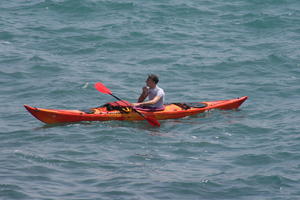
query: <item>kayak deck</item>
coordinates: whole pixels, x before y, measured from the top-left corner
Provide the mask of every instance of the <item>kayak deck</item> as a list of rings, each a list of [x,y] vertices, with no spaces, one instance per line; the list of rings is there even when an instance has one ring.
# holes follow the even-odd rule
[[[111,111],[104,107],[93,108],[89,109],[92,112],[87,112],[79,110],[72,110],[50,109],[38,108],[25,105],[24,106],[34,117],[43,122],[48,124],[59,123],[77,122],[86,121],[98,121],[121,120],[127,120],[131,121],[140,120],[145,120],[140,115],[135,112],[131,110],[124,112],[117,110],[113,110]],[[195,102],[206,105],[201,107],[184,107],[177,105],[174,103],[165,105],[165,109],[160,111],[144,111],[140,110],[139,112],[143,113],[146,116],[150,116],[154,117],[158,120],[175,119],[202,113],[209,110],[214,109],[228,110],[232,109],[236,109],[249,97],[245,96],[243,97],[226,100],[213,101],[203,102]]]

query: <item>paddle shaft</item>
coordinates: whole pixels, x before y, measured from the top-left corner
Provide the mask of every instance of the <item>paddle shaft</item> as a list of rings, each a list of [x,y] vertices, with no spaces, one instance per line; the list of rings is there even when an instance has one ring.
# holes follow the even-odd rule
[[[118,100],[124,102],[122,103],[126,103],[124,101],[111,93],[110,95],[117,99]]]

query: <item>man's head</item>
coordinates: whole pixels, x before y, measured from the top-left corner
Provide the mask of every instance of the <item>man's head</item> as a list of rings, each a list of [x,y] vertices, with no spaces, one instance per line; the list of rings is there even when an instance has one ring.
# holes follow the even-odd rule
[[[154,74],[150,74],[149,76],[148,74],[148,79],[152,80],[156,85],[159,81],[159,80],[158,76]]]
[[[148,75],[148,77],[146,81],[147,86],[151,88],[155,88],[157,83],[159,82],[158,76],[154,75],[155,74],[152,74]]]

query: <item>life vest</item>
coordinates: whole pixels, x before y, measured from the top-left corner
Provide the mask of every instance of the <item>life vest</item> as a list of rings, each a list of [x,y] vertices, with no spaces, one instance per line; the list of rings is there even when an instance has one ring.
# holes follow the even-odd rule
[[[102,106],[104,106],[109,111],[117,110],[123,113],[128,113],[132,111],[132,104],[130,102],[126,101],[118,101],[114,102],[109,102]]]

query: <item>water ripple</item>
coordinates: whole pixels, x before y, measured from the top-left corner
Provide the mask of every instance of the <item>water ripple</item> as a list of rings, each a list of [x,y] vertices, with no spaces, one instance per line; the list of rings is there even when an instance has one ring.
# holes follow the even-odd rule
[[[298,199],[299,177],[299,114],[300,108],[298,104],[299,96],[299,0],[283,1],[279,0],[251,1],[232,0],[226,1],[203,1],[199,2],[178,0],[144,1],[47,0],[29,1],[3,0],[0,6],[0,80],[1,86],[0,131],[0,196],[4,199],[245,199]],[[46,108],[69,109],[83,109],[102,105],[115,99],[109,95],[99,93],[93,86],[95,82],[103,82],[117,97],[136,102],[148,73],[157,73],[160,77],[159,85],[165,89],[167,102],[186,102],[207,101],[233,98],[246,95],[251,96],[238,110],[226,111],[212,111],[192,117],[161,121],[161,128],[154,128],[146,122],[127,122],[121,121],[76,123],[55,125],[46,125],[32,117],[24,108],[23,104]]]

